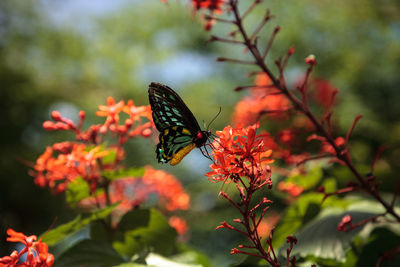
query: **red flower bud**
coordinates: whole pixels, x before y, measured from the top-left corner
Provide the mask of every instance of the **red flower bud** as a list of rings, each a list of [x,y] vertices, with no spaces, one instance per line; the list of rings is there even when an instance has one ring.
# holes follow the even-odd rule
[[[42,126],[45,130],[49,131],[56,130],[55,125],[52,121],[47,121],[43,122]]]
[[[81,110],[79,113],[79,117],[81,121],[82,120],[84,119],[86,115],[85,111]]]
[[[133,124],[133,120],[129,118],[125,120],[125,125],[128,129],[131,128]]]
[[[324,186],[320,186],[317,191],[317,192],[321,193],[325,193],[325,187]]]
[[[314,65],[316,64],[316,60],[315,56],[311,54],[312,55],[310,55],[305,59],[305,63],[309,65]]]
[[[152,133],[152,130],[149,128],[144,129],[141,133],[141,136],[145,138],[149,137]]]
[[[62,117],[59,111],[54,110],[54,111],[51,112],[51,116],[54,121],[61,121],[62,119]]]

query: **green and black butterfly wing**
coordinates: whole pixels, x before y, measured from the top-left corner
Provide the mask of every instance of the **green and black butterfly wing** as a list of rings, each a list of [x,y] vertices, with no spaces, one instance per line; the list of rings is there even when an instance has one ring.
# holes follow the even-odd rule
[[[183,101],[176,92],[173,91],[170,87],[157,83],[152,82],[149,87],[149,99],[152,111],[153,120],[157,129],[160,133],[159,140],[156,151],[158,161],[164,163],[170,162],[171,165],[175,165],[179,163],[185,155],[197,146],[200,147],[205,143],[208,137],[208,133],[201,130],[194,116]]]

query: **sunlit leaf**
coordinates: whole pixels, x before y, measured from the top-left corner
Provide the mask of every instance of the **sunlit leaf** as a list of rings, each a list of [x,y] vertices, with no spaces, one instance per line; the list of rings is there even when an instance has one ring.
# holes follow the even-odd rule
[[[163,267],[167,266],[182,267],[201,267],[204,265],[196,264],[191,264],[183,263],[179,261],[168,259],[160,255],[154,253],[150,253],[146,258],[146,263],[152,266]]]
[[[308,189],[313,187],[319,182],[322,177],[322,167],[318,165],[314,166],[305,173],[307,174],[297,174],[289,177],[286,181],[295,183],[295,184],[304,188],[304,189]]]

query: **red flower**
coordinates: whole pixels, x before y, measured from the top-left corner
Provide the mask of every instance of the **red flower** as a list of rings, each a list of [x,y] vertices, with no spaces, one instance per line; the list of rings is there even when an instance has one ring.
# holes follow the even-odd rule
[[[30,174],[35,177],[35,183],[41,187],[48,186],[56,193],[61,193],[67,188],[68,183],[79,177],[85,179],[88,183],[92,185],[92,190],[94,190],[100,176],[100,168],[98,160],[109,154],[109,151],[99,146],[93,147],[89,147],[83,144],[69,142],[55,143],[52,147],[47,147],[45,152],[38,158],[34,167],[34,171]]]
[[[193,7],[198,10],[199,9],[207,9],[213,12],[221,13],[222,11],[222,7],[224,4],[225,0],[192,0]]]
[[[272,152],[265,144],[261,135],[256,135],[257,124],[244,128],[238,128],[236,129],[229,126],[225,127],[223,131],[217,131],[218,138],[215,139],[212,145],[215,162],[209,167],[213,170],[205,175],[213,182],[225,181],[227,178],[234,179],[236,175],[243,176],[247,176],[255,181],[259,179],[263,182],[267,181],[270,182],[269,168],[268,163],[272,163],[274,161],[268,158]]]
[[[297,185],[291,182],[280,181],[277,186],[277,189],[281,191],[286,192],[293,197],[296,197],[300,195],[303,191],[304,190],[303,187]]]
[[[255,85],[257,86],[250,89],[250,96],[248,96],[243,99],[236,105],[234,114],[232,120],[237,127],[250,125],[256,122],[260,116],[266,114],[268,117],[276,119],[286,119],[287,117],[286,112],[290,107],[289,100],[283,95],[278,93],[277,89],[272,86],[272,83],[268,76],[264,74],[258,74],[255,79]]]
[[[147,165],[144,176],[140,178],[136,177],[127,177],[123,179],[112,180],[109,186],[109,196],[111,204],[120,202],[119,206],[113,211],[113,222],[117,223],[124,214],[134,208],[146,202],[149,198],[151,196],[157,195],[159,206],[169,211],[182,210],[187,210],[190,206],[190,197],[184,190],[178,179],[174,176],[162,170],[157,170]],[[106,195],[104,193],[94,197],[87,198],[80,202],[80,205],[85,208],[95,208],[98,203],[102,207],[106,207]]]
[[[36,267],[51,267],[54,262],[54,256],[50,253],[48,253],[48,248],[47,244],[41,242],[41,240],[37,241],[37,235],[27,236],[22,233],[17,232],[10,228],[7,231],[8,236],[7,241],[12,242],[21,242],[26,246],[18,253],[17,251],[13,251],[10,256],[7,256],[0,258],[0,266],[11,267],[15,266]],[[21,256],[27,252],[26,262],[17,264]]]
[[[352,217],[349,215],[345,215],[342,219],[340,223],[338,225],[338,231],[343,231],[345,232],[351,230],[353,227],[352,221]]]
[[[171,227],[175,228],[175,229],[179,235],[184,235],[188,230],[188,226],[186,222],[183,218],[176,216],[171,216],[168,221]]]

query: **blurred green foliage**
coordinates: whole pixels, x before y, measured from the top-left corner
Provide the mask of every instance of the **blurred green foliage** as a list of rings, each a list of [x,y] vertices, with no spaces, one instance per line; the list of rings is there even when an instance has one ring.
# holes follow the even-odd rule
[[[64,134],[46,133],[41,127],[42,121],[49,119],[50,110],[57,109],[65,116],[76,120],[79,109],[85,110],[90,123],[98,120],[94,115],[97,105],[105,103],[108,96],[124,100],[133,99],[137,105],[147,105],[147,85],[152,81],[162,82],[176,89],[200,121],[211,121],[221,105],[223,111],[211,128],[218,130],[229,124],[234,105],[244,93],[233,93],[232,88],[252,82],[246,77],[247,67],[216,63],[215,58],[220,55],[246,57],[241,48],[212,43],[205,45],[209,35],[184,4],[170,0],[168,6],[157,1],[121,1],[109,10],[103,0],[89,5],[99,5],[102,12],[95,12],[88,8],[82,11],[77,0],[68,5],[60,1],[46,1],[2,0],[0,4],[0,106],[2,117],[0,121],[0,197],[0,254],[10,254],[10,248],[4,245],[6,229],[10,227],[28,234],[43,233],[57,217],[57,225],[67,222],[76,216],[65,203],[62,196],[51,195],[48,190],[36,187],[28,174],[29,166],[44,149],[46,145],[72,137]],[[282,26],[269,58],[272,62],[292,45],[297,49],[288,67],[288,78],[293,84],[305,70],[303,59],[310,54],[316,55],[318,64],[314,75],[329,80],[340,90],[338,106],[335,111],[335,118],[339,125],[337,132],[343,136],[356,114],[365,115],[354,132],[351,143],[357,166],[367,171],[379,145],[384,144],[391,146],[376,165],[376,174],[382,181],[382,189],[390,191],[398,179],[400,147],[400,5],[397,0],[342,0],[272,1],[262,3],[277,16],[261,35],[260,46],[265,42],[274,26]],[[223,231],[213,232],[219,222],[234,218],[234,211],[227,209],[225,202],[216,197],[220,186],[208,183],[203,175],[207,170],[208,161],[199,162],[200,154],[192,153],[178,167],[158,166],[178,175],[192,195],[192,210],[183,215],[188,219],[191,230],[191,244],[207,254],[217,267],[242,260],[229,255],[229,250],[239,242],[237,236]],[[151,164],[156,165],[153,142],[135,142],[128,148],[126,164],[135,167]],[[341,186],[352,177],[343,167],[323,169],[323,177],[334,177]],[[263,9],[258,9],[245,25],[252,28],[263,14]],[[216,25],[213,34],[225,34],[230,26]],[[283,203],[278,196],[271,196],[276,202],[277,211],[282,212]]]

